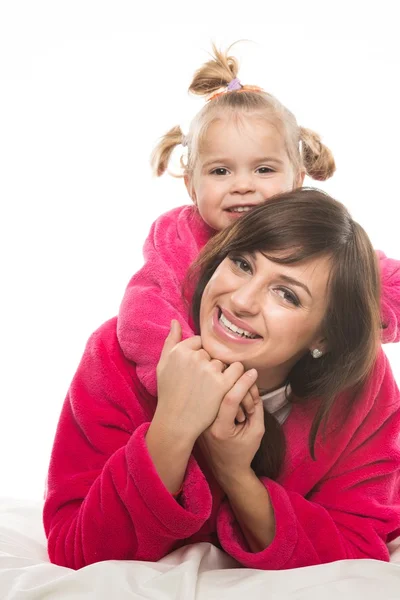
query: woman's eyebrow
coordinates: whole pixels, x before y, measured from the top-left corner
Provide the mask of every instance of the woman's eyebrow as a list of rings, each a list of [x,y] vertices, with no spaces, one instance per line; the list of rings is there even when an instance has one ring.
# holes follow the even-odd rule
[[[308,295],[309,295],[311,299],[312,297],[311,293],[308,287],[303,283],[289,276],[281,274],[280,276],[279,274],[279,278],[287,283],[300,287],[305,290]]]

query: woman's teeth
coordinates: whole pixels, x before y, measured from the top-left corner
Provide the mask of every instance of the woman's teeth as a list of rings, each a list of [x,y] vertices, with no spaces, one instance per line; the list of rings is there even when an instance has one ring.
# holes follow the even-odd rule
[[[253,334],[236,326],[227,319],[227,318],[221,313],[219,320],[222,325],[230,331],[235,333],[240,336],[252,339],[259,337],[255,334]]]
[[[248,206],[238,206],[240,207],[235,207],[228,210],[231,212],[246,212],[250,211],[252,207]]]

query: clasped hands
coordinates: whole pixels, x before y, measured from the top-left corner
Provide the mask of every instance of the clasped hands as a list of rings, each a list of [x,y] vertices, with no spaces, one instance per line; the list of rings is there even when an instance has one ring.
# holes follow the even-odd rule
[[[186,440],[192,446],[198,442],[213,471],[216,478],[222,486],[232,478],[237,478],[250,472],[252,461],[260,445],[264,431],[264,413],[256,382],[258,374],[255,369],[245,370],[241,362],[235,362],[226,367],[222,361],[212,358],[202,347],[200,336],[194,336],[181,342],[181,327],[177,321],[172,321],[170,332],[166,339],[157,369],[158,391],[158,402],[155,416],[169,431]]]

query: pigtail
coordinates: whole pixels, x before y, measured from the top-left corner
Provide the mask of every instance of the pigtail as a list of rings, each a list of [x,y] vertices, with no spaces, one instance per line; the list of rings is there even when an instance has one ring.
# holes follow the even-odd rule
[[[310,178],[320,181],[324,181],[332,176],[336,169],[335,161],[331,152],[321,141],[320,136],[312,130],[300,127],[300,134],[302,161],[307,174]]]
[[[154,149],[151,158],[151,164],[153,172],[156,176],[160,176],[167,170],[169,161],[172,153],[176,146],[180,144],[185,144],[185,137],[182,132],[180,126],[175,126],[164,135]]]
[[[229,85],[229,83],[237,77],[239,66],[238,62],[236,58],[228,55],[229,49],[225,52],[219,50],[213,45],[212,59],[203,64],[195,73],[188,91],[196,95],[205,96],[212,94],[220,89]]]

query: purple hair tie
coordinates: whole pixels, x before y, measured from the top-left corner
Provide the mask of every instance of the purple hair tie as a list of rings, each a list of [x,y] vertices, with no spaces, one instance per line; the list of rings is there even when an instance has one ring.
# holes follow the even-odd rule
[[[239,90],[243,87],[238,78],[234,78],[228,85],[227,87],[227,91],[230,92]]]

